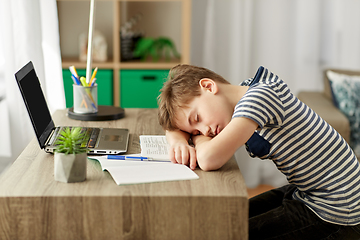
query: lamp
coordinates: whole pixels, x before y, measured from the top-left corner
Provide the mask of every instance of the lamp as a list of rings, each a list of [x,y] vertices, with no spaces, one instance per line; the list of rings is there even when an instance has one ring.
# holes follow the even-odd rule
[[[111,106],[102,106],[100,105],[97,112],[95,113],[80,114],[73,111],[73,107],[68,110],[68,116],[73,119],[87,121],[97,121],[114,120],[119,119],[124,117],[125,115],[124,109],[119,107]],[[87,64],[86,67],[86,81],[88,84],[91,78],[92,62],[92,44],[94,25],[95,0],[91,0],[90,3],[89,28],[88,37]]]

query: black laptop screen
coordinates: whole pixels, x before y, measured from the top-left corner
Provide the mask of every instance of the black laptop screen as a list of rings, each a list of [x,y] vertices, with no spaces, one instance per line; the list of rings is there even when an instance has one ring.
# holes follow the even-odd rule
[[[46,141],[45,136],[42,136],[49,125],[54,125],[44,96],[41,88],[40,83],[31,62],[30,62],[15,74],[21,92],[35,131],[37,137],[39,141],[42,147],[45,141]]]

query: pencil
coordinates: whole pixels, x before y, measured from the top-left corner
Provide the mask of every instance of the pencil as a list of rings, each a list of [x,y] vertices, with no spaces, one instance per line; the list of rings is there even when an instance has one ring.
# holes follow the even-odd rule
[[[98,67],[96,67],[95,70],[94,70],[89,83],[89,86],[92,86],[92,82],[93,82],[98,70]]]

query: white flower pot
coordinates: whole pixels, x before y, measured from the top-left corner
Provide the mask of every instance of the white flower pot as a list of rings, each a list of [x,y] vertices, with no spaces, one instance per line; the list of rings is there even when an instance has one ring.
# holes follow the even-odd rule
[[[84,181],[86,179],[87,163],[87,153],[75,154],[69,154],[67,155],[63,153],[59,153],[55,152],[54,157],[54,177],[56,181],[68,183]]]

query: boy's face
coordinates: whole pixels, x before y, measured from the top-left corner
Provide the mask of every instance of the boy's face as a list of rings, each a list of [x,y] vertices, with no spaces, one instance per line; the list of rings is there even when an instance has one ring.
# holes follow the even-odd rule
[[[198,135],[200,134],[206,136],[213,137],[220,133],[230,121],[232,117],[233,112],[233,108],[227,101],[224,95],[218,93],[218,85],[213,81],[209,79],[200,79],[201,95],[196,97],[189,103],[187,108],[182,108],[178,110],[177,115],[177,125],[181,130],[189,133],[193,135]]]

